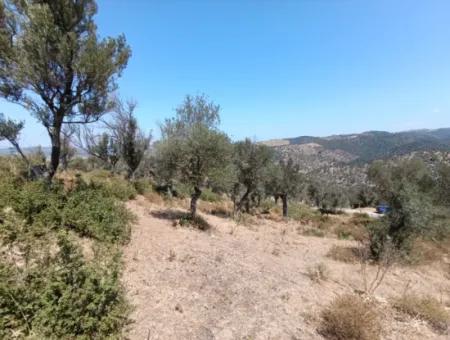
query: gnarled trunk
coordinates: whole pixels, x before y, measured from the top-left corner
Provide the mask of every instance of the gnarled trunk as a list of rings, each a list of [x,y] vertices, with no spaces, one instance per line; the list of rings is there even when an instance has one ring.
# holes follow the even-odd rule
[[[281,195],[283,206],[283,217],[287,217],[288,215],[288,198],[287,194],[282,194],[284,195]]]
[[[246,192],[245,193],[240,200],[236,206],[236,212],[240,212],[241,211],[244,204],[248,202],[248,197],[250,194],[250,189],[247,188]],[[248,211],[249,210],[248,203],[246,207]]]
[[[194,186],[194,192],[191,196],[191,205],[190,203],[191,218],[195,218],[197,209],[197,202],[200,197],[202,192],[200,188],[196,186],[195,188]]]

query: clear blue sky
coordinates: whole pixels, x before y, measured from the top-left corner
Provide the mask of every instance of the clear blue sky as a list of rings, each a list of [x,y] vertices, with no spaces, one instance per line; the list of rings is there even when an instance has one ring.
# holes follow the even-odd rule
[[[450,1],[445,0],[220,0],[100,0],[97,20],[100,36],[125,34],[134,54],[119,83],[121,96],[138,100],[138,118],[143,127],[157,132],[157,122],[174,114],[173,110],[182,100],[185,94],[203,92],[222,107],[222,127],[234,140],[248,136],[259,140],[304,135],[324,135],[379,130],[395,131],[422,128],[450,127]],[[22,141],[24,145],[48,144],[45,133],[36,122],[20,109],[0,101],[0,111],[16,118],[26,119],[27,126]]]

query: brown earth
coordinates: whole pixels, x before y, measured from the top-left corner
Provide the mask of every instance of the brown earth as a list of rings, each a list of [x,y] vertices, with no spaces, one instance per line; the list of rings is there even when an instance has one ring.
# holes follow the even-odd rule
[[[124,269],[123,281],[129,301],[134,307],[131,317],[133,321],[126,332],[126,338],[133,339],[323,339],[317,330],[320,319],[320,311],[335,297],[344,293],[361,291],[363,287],[359,264],[337,262],[326,256],[332,246],[354,246],[352,241],[303,236],[298,232],[299,224],[292,222],[277,222],[260,219],[250,226],[238,225],[233,220],[202,214],[213,227],[207,232],[174,225],[171,217],[178,208],[173,207],[170,214],[164,205],[152,204],[142,197],[128,203],[129,208],[138,218],[132,230],[132,237],[124,252]],[[426,323],[397,313],[389,306],[389,298],[401,295],[406,290],[421,294],[431,294],[450,307],[450,280],[445,275],[442,262],[420,267],[395,267],[387,275],[385,280],[375,293],[375,297],[383,324],[383,339],[448,339],[447,335],[436,334]],[[327,280],[317,282],[310,278],[311,268],[322,263],[328,268]],[[367,269],[371,278],[374,274],[375,267]]]

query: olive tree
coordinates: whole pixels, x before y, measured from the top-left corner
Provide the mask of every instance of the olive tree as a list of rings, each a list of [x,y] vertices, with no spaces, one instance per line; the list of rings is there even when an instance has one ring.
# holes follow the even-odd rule
[[[0,0],[0,95],[7,100],[22,105],[47,129],[51,144],[51,153],[49,171],[49,179],[54,176],[60,162],[62,126],[66,124],[83,124],[95,122],[112,108],[111,94],[116,88],[116,80],[126,65],[131,53],[124,37],[100,39],[97,34],[97,28],[93,18],[97,11],[97,6],[95,0]]]
[[[266,145],[254,143],[249,139],[244,139],[246,140],[235,143],[234,148],[234,153],[233,162],[235,167],[237,180],[233,192],[233,199],[235,202],[235,212],[240,212],[246,203],[246,210],[249,211],[249,200],[251,195],[257,190],[260,185],[264,184],[267,166],[273,161],[273,151]]]
[[[299,171],[299,166],[293,162],[294,161],[290,158],[286,161],[282,160],[278,163],[273,163],[269,168],[266,183],[266,192],[274,196],[276,201],[280,198],[282,199],[283,209],[283,216],[288,217],[288,197],[295,195],[299,192],[301,183],[301,177]]]
[[[204,95],[193,96],[187,96],[184,101],[176,110],[176,117],[167,120],[161,127],[162,140],[156,146],[157,169],[167,181],[177,179],[192,187],[190,210],[192,219],[196,216],[197,202],[204,188],[220,180],[220,170],[226,168],[230,162],[231,150],[231,144],[227,135],[217,129],[220,121],[219,114],[220,107],[211,101]]]
[[[428,170],[423,161],[416,159],[394,162],[389,162],[377,161],[372,164],[368,172],[369,179],[374,183],[378,196],[383,201],[389,205],[390,211],[377,223],[372,227],[371,242],[372,253],[377,257],[382,252],[387,241],[391,242],[396,249],[408,252],[411,244],[415,236],[423,234],[430,228],[431,210],[431,192],[433,188],[432,178]]]

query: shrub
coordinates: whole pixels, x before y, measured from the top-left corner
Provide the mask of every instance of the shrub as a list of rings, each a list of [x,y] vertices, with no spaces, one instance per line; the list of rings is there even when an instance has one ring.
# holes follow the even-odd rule
[[[58,243],[59,252],[54,256],[38,263],[31,267],[15,268],[0,261],[0,338],[24,337],[28,335],[34,335],[40,338],[78,338],[82,339],[105,338],[117,335],[126,322],[127,309],[119,281],[119,271],[117,258],[113,255],[104,267],[92,264],[87,264],[83,259],[80,250],[64,236],[60,236]]]
[[[221,196],[218,194],[212,191],[211,189],[207,188],[208,189],[204,189],[201,194],[200,199],[208,202],[217,202],[222,200]]]
[[[323,237],[325,236],[325,232],[319,229],[315,228],[309,228],[303,231],[302,230],[302,235],[306,236]]]
[[[136,190],[137,194],[143,195],[149,192],[152,192],[153,190],[152,184],[148,179],[140,178],[142,179],[137,179],[132,182],[133,185],[135,190]]]
[[[322,313],[322,318],[321,325],[319,330],[321,334],[330,339],[343,340],[375,340],[380,338],[381,328],[378,316],[373,306],[370,302],[363,300],[359,295],[343,295],[335,299]]]
[[[337,261],[345,262],[346,263],[352,263],[357,262],[360,260],[361,256],[361,250],[357,248],[353,247],[346,247],[334,245],[333,246],[328,253],[327,256]]]
[[[430,296],[419,296],[411,294],[407,294],[399,298],[393,300],[393,307],[402,312],[411,316],[425,320],[436,330],[440,332],[445,332],[448,328],[450,321],[450,315],[439,301]]]
[[[316,210],[311,209],[309,206],[302,204],[291,204],[291,205],[288,211],[288,217],[301,222],[316,221],[320,219],[321,218],[321,214]]]
[[[343,239],[352,239],[358,241],[363,241],[367,239],[367,230],[363,227],[359,225],[354,224],[350,221],[346,223],[342,223],[337,226],[334,231],[338,238]]]
[[[114,177],[106,181],[94,183],[95,184],[108,195],[110,195],[120,200],[125,201],[131,199],[135,199],[137,192],[134,186],[126,180],[118,177]]]
[[[312,281],[317,282],[323,281],[327,280],[327,279],[329,275],[329,270],[327,266],[323,263],[319,263],[314,266],[310,267],[307,268],[307,275]]]
[[[89,236],[101,241],[108,241],[112,242],[119,241],[126,241],[129,235],[129,223],[131,216],[125,207],[108,194],[94,188],[84,188],[76,190],[69,195],[63,211],[63,217],[64,225],[74,230],[83,236]]]

